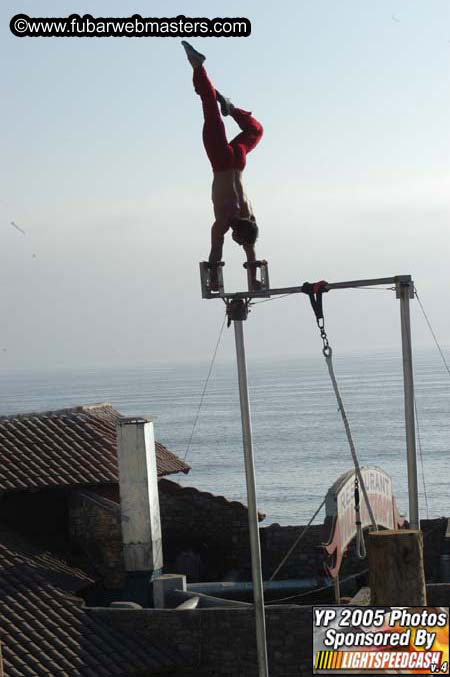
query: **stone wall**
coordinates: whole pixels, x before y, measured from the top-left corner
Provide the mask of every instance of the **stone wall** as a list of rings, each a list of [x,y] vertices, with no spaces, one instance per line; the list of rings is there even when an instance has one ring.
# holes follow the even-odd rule
[[[439,582],[439,559],[444,540],[447,523],[447,518],[437,518],[428,520],[421,520],[420,525],[423,532],[424,560],[426,582]],[[360,560],[356,554],[356,543],[354,539],[349,546],[341,566],[341,577],[352,575],[360,571],[367,569],[368,565],[367,558]],[[369,579],[364,574],[359,581],[361,586]],[[367,550],[367,538],[365,538],[366,548]]]
[[[223,497],[200,491],[192,487],[183,487],[172,481],[163,478],[159,483],[160,510],[163,535],[164,569],[173,573],[187,573],[188,582],[241,579],[248,581],[251,577],[251,565],[249,547],[248,518],[247,508],[239,502],[230,501]]]
[[[440,554],[443,550],[444,540],[448,522],[447,518],[441,517],[442,518],[427,520],[421,520],[421,528],[423,532],[424,540],[424,557],[425,577],[428,582],[440,582]]]
[[[159,483],[160,510],[163,536],[164,572],[187,574],[188,582],[227,580],[251,580],[251,569],[247,509],[242,504],[189,487],[183,487],[170,480],[162,479]],[[119,586],[123,577],[123,559],[117,487],[100,487],[83,492],[74,491],[70,503],[69,519],[71,536],[95,564],[96,569],[105,577],[105,586],[113,588]],[[323,550],[321,546],[327,536],[321,523],[310,527],[277,575],[276,580],[317,577],[325,574]],[[261,549],[264,578],[268,580],[305,527],[299,526],[283,526],[273,524],[266,527],[260,527]],[[448,521],[444,518],[420,522],[424,533],[424,554],[427,582],[439,581],[439,557]],[[343,559],[340,574],[341,579],[367,570],[367,559],[357,559],[354,540]],[[363,573],[354,581],[355,590],[367,583],[367,574]],[[344,594],[351,594],[355,591],[350,587]]]
[[[325,574],[323,550],[320,546],[323,540],[323,525],[311,525],[301,539],[299,543],[277,574],[275,579],[307,578]],[[305,528],[301,526],[287,526],[283,527],[278,524],[273,524],[260,530],[263,570],[263,578],[269,578],[279,565],[281,561]]]
[[[159,641],[166,646],[169,638],[174,649],[184,657],[187,670],[178,674],[189,674],[188,669],[193,669],[196,675],[203,677],[258,677],[254,614],[252,609],[200,609],[188,611],[164,610],[138,610],[97,608],[85,610],[128,632],[144,635],[157,647]],[[266,617],[269,669],[270,677],[301,677],[312,675],[312,612],[309,606],[274,606],[266,606]]]
[[[125,576],[122,539],[119,508],[118,504],[99,495],[92,491],[74,491],[71,495],[69,501],[69,527],[72,540],[82,551],[107,589],[116,589],[121,587]]]

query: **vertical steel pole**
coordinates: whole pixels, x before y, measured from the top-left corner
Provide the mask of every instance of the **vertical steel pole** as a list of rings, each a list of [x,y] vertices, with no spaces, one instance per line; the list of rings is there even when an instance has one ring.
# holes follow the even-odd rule
[[[268,677],[268,666],[265,623],[264,602],[260,544],[257,509],[254,462],[253,455],[252,437],[245,351],[242,320],[234,320],[234,325],[237,361],[239,385],[241,415],[247,491],[248,512],[251,554],[254,603],[256,626],[257,652],[258,658],[259,677]]]
[[[411,529],[420,529],[419,514],[417,469],[415,427],[414,396],[411,329],[410,318],[410,296],[414,287],[413,282],[409,281],[397,283],[397,296],[400,300],[401,326],[402,349],[403,365],[404,399],[407,456],[408,482],[409,506],[409,520]]]

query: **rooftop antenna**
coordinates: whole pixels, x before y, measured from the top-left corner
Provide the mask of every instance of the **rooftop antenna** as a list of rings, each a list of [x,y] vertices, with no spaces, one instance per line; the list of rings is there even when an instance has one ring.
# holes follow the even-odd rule
[[[254,463],[251,422],[243,328],[243,322],[247,319],[249,302],[254,298],[267,298],[273,296],[300,293],[309,293],[310,284],[281,288],[269,288],[268,261],[257,261],[252,264],[259,272],[258,289],[252,288],[251,277],[246,265],[248,276],[248,291],[228,293],[224,288],[223,271],[224,261],[217,265],[218,292],[211,288],[210,266],[209,262],[200,262],[200,272],[202,297],[207,299],[220,298],[226,303],[229,327],[232,321],[234,326],[239,387],[247,493],[253,586],[259,677],[268,677],[268,670],[263,588]],[[399,275],[392,277],[348,281],[322,284],[324,291],[382,285],[393,285],[400,303],[401,334],[403,369],[404,397],[410,529],[419,529],[418,487],[416,453],[411,329],[409,300],[414,297],[414,284],[410,275]]]

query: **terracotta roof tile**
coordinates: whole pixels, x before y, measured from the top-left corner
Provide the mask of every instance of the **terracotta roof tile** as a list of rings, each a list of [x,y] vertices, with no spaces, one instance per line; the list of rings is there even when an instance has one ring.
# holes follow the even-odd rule
[[[81,486],[114,483],[118,482],[116,424],[121,415],[108,403],[89,405],[60,410],[0,417],[0,491],[7,491],[60,486]],[[156,442],[158,477],[180,472],[189,473],[190,467],[160,443]]]
[[[155,668],[159,670],[181,665],[179,656],[162,648],[118,630],[86,612],[82,607],[82,601],[64,592],[63,585],[69,583],[69,589],[74,588],[70,581],[78,579],[84,575],[53,558],[48,553],[44,556],[35,548],[23,542],[11,532],[0,527],[0,620],[4,669],[8,677],[31,675],[69,675],[73,677],[92,675],[98,677],[102,675],[126,674]],[[61,575],[61,569],[65,575],[56,586],[53,574]]]
[[[202,491],[194,487],[183,486],[171,480],[164,479],[159,481],[159,489],[165,493],[175,495],[180,499],[186,498],[189,499],[197,497],[201,499],[205,499],[224,507],[234,510],[235,512],[247,515],[249,509],[245,505],[238,501],[231,501],[223,496],[221,495],[216,495],[209,492]],[[266,516],[264,513],[258,512],[258,521],[263,521]]]

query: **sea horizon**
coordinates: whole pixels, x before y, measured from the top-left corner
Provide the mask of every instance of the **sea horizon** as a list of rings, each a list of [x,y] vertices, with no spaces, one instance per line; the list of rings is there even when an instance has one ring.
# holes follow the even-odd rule
[[[121,414],[146,416],[153,418],[156,438],[179,456],[186,459],[192,468],[189,474],[171,476],[173,481],[246,503],[246,495],[237,376],[233,358],[224,355],[215,363],[190,445],[189,441],[201,398],[210,359],[127,366],[106,366],[0,369],[0,416],[45,411],[109,401]],[[351,457],[324,360],[320,353],[301,357],[253,358],[248,360],[249,381],[259,510],[267,515],[264,524],[305,524],[320,504],[327,490],[340,475],[352,467]],[[335,368],[361,463],[380,466],[393,477],[393,488],[401,512],[408,513],[401,351],[397,350],[342,353],[334,357]],[[432,517],[450,513],[450,503],[446,496],[446,484],[439,469],[442,457],[449,453],[448,416],[450,412],[450,392],[448,376],[437,350],[416,348],[414,352],[415,388],[428,503],[428,515]],[[418,463],[421,516],[427,517],[419,446]],[[315,522],[323,519],[323,510]]]

